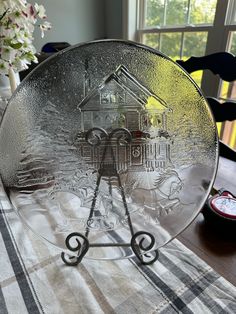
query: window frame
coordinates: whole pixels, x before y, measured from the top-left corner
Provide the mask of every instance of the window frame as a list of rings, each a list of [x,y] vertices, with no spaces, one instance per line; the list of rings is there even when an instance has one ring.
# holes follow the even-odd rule
[[[217,52],[227,51],[230,40],[230,32],[236,31],[236,18],[234,23],[231,23],[235,16],[233,13],[236,9],[236,0],[217,0],[215,18],[213,24],[199,25],[173,26],[174,27],[165,26],[154,28],[144,28],[145,8],[145,0],[123,0],[123,39],[131,40],[142,43],[142,39],[144,34],[172,33],[177,32],[181,33],[188,32],[208,32],[205,55]],[[201,88],[206,95],[215,97],[219,97],[221,86],[221,81],[218,76],[214,75],[208,71],[204,71],[202,79]],[[183,48],[183,35],[182,37],[182,50]]]
[[[213,25],[206,25],[190,26],[188,25],[184,27],[166,27],[151,29],[150,27],[148,30],[149,33],[165,32],[184,32],[208,31],[208,35],[205,54],[206,55],[218,52],[229,51],[231,38],[230,33],[234,31],[236,33],[236,0],[217,0],[215,17]],[[144,19],[145,15],[144,6],[144,0],[121,0],[122,4],[123,38],[127,40],[131,40],[137,42],[142,42],[142,36],[147,30],[144,29]],[[204,71],[201,83],[201,89],[205,95],[220,98],[222,83],[220,78],[209,71]],[[236,148],[236,121],[232,122],[226,121],[219,127],[220,133],[220,138],[227,144],[235,148]]]

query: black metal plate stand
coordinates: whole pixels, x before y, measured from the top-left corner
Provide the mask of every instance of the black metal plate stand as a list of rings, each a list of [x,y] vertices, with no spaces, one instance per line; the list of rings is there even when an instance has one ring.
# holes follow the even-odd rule
[[[98,146],[101,144],[101,140],[105,138],[106,142],[105,148],[103,152],[102,161],[99,168],[97,180],[89,216],[87,220],[88,221],[93,217],[99,188],[102,176],[116,177],[121,192],[122,200],[131,236],[131,241],[128,243],[90,243],[88,239],[90,230],[87,225],[84,235],[78,232],[73,232],[67,236],[65,242],[67,249],[77,254],[71,256],[63,252],[61,253],[61,257],[64,263],[69,266],[75,266],[79,264],[90,248],[95,247],[130,247],[142,264],[147,265],[154,263],[158,258],[158,250],[154,250],[151,254],[149,251],[151,251],[155,244],[155,239],[153,235],[146,231],[140,231],[134,232],[132,222],[128,208],[124,191],[119,174],[116,168],[116,162],[114,153],[112,148],[111,141],[115,137],[117,141],[117,145],[121,145],[122,140],[122,145],[130,143],[132,140],[132,135],[126,128],[120,128],[113,130],[109,135],[103,128],[93,128],[86,132],[85,137],[86,141],[93,146]],[[113,161],[111,164],[105,166],[104,161],[109,148]],[[145,245],[148,240],[149,244]],[[110,186],[110,194],[111,192],[111,184]]]

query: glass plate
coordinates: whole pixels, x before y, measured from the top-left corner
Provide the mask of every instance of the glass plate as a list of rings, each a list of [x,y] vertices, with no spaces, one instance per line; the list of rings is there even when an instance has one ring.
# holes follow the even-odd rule
[[[190,224],[202,207],[212,186],[216,171],[218,158],[218,143],[215,123],[206,101],[197,86],[181,67],[167,57],[153,49],[131,42],[107,40],[87,43],[71,47],[53,56],[38,66],[20,85],[12,97],[5,112],[0,128],[0,171],[5,190],[10,200],[20,217],[34,232],[66,253],[80,250],[78,236],[90,246],[85,257],[107,259],[116,259],[130,257],[136,252],[154,251],[168,242]]]

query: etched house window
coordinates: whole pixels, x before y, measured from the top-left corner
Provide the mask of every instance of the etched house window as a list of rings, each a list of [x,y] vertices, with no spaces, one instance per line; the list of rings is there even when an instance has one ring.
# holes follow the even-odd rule
[[[85,112],[83,113],[83,117],[84,129],[86,130],[90,129],[92,126],[92,121],[93,121],[92,117],[91,112]]]
[[[94,126],[100,126],[102,121],[101,122],[101,117],[99,113],[93,113],[93,122]]]
[[[165,143],[161,143],[160,146],[160,154],[162,157],[166,157],[166,144]]]
[[[100,93],[100,100],[101,104],[105,104],[120,103],[125,103],[126,99],[126,95],[125,92],[118,92],[108,91],[104,91]]]
[[[126,118],[124,114],[119,114],[118,119],[118,126],[121,127],[125,127]]]
[[[142,125],[143,129],[147,129],[151,127],[161,128],[163,125],[162,120],[163,120],[161,115],[156,113],[145,113],[147,114],[143,114],[142,117],[141,122],[142,120]]]
[[[82,147],[82,157],[89,161],[92,159],[92,150],[90,146],[86,146],[86,145]]]
[[[162,125],[162,118],[161,116],[157,114],[153,114],[151,120],[153,128],[154,127],[160,128]]]
[[[101,104],[106,104],[110,103],[110,97],[109,93],[105,92],[104,92],[100,94],[100,100]]]
[[[116,98],[118,103],[125,103],[126,101],[126,93],[124,92],[122,93],[116,93]]]
[[[110,93],[110,102],[112,103],[116,103],[117,101],[117,94]]]
[[[140,117],[138,111],[129,111],[128,113],[127,111],[126,118],[126,127],[130,130],[140,130]]]
[[[141,119],[142,129],[145,130],[146,130],[151,126],[148,114],[146,113],[142,115]]]

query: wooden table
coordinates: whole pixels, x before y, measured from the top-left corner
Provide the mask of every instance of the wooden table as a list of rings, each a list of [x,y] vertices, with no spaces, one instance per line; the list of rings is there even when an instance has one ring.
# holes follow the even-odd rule
[[[235,232],[228,232],[228,230],[214,227],[210,222],[206,222],[201,212],[186,230],[177,237],[182,243],[194,252],[220,274],[236,286],[236,225],[235,228]],[[236,162],[231,161],[224,158],[220,157],[219,165],[216,178],[214,185],[216,189],[224,188],[236,195],[236,180],[235,176],[236,172]]]

